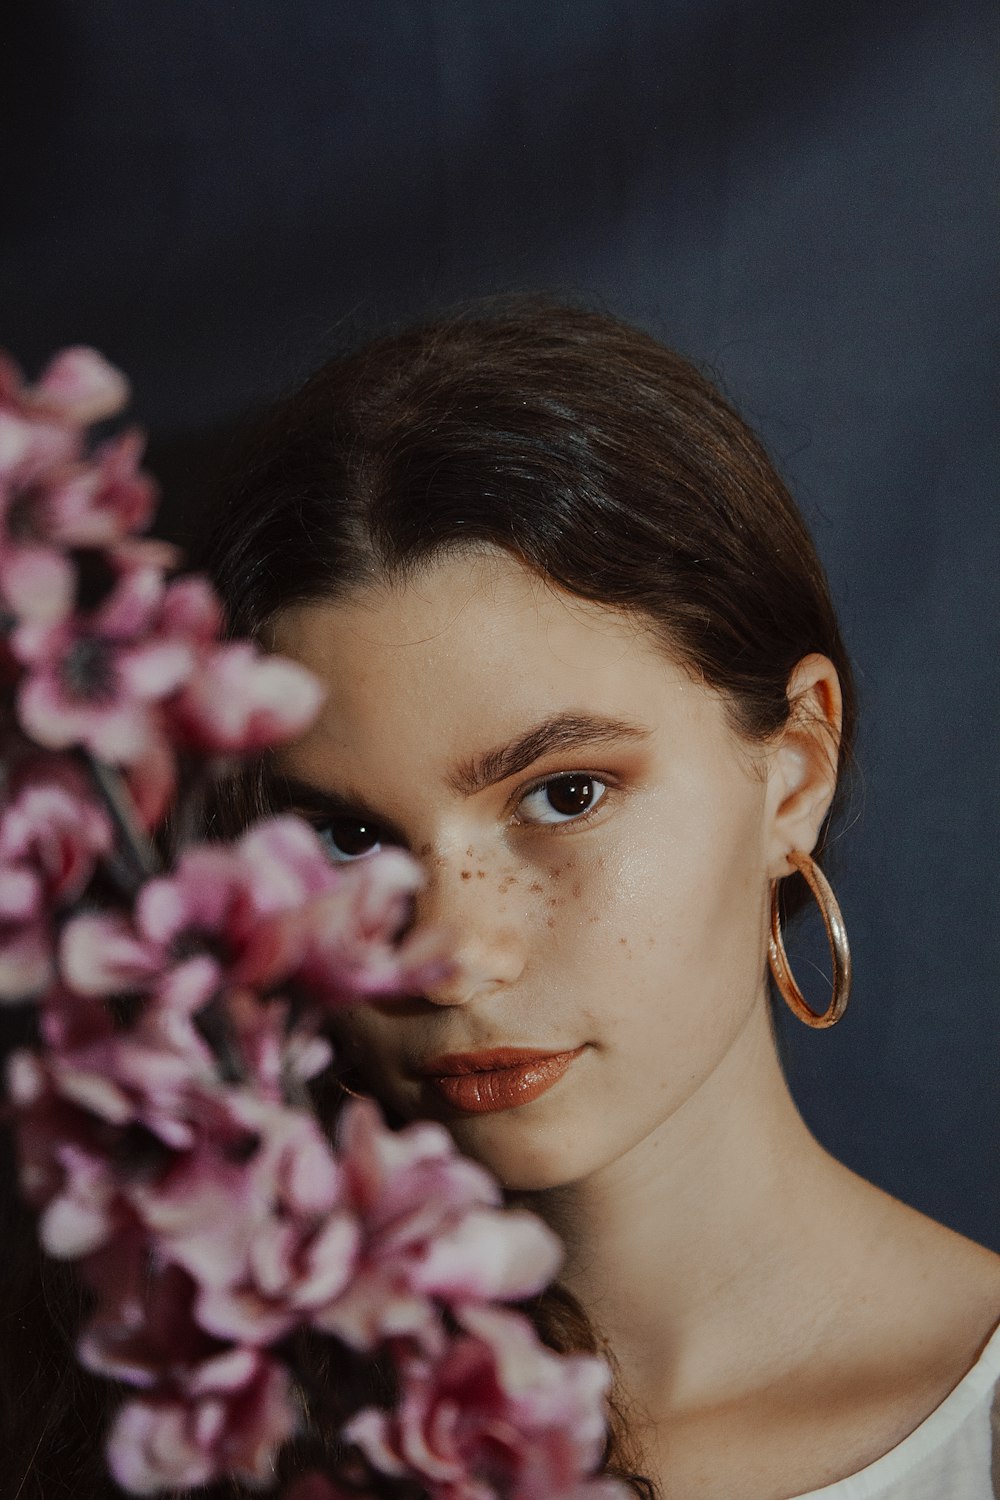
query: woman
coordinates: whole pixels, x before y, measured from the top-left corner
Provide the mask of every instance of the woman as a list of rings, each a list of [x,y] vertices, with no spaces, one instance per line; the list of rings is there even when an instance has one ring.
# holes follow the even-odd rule
[[[315,821],[336,861],[358,859],[387,841],[413,849],[428,871],[414,917],[454,933],[454,973],[428,993],[358,1009],[340,1023],[345,1086],[374,1093],[395,1119],[432,1115],[566,1240],[562,1285],[534,1311],[553,1343],[607,1348],[617,1372],[610,1466],[682,1500],[990,1496],[989,1407],[1000,1369],[1000,1258],[894,1200],[828,1156],[797,1115],[780,1067],[770,1013],[768,962],[772,892],[785,919],[815,890],[835,935],[838,967],[831,1010],[814,1017],[773,949],[777,986],[808,1022],[832,1023],[846,999],[847,961],[834,902],[814,873],[851,750],[855,711],[851,677],[820,565],[800,516],[753,435],[693,368],[643,334],[603,316],[527,300],[410,330],[328,365],[272,415],[222,521],[213,568],[238,632],[254,634],[316,671],[329,692],[318,724],[262,776],[259,792]]]

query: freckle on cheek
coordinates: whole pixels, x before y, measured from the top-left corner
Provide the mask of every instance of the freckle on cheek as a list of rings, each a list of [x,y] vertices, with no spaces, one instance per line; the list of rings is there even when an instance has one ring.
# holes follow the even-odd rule
[[[550,916],[547,920],[547,927],[551,929],[555,926],[555,919]]]
[[[485,879],[486,872],[482,869],[478,869],[476,872],[477,879]]]
[[[461,877],[463,880],[467,880],[471,879],[472,873],[470,870],[463,870],[461,873]]]
[[[539,883],[535,881],[529,888],[530,893],[537,894],[541,894],[543,890],[543,886]]]
[[[572,886],[572,894],[574,898],[579,899],[582,894],[582,885],[578,882]]]

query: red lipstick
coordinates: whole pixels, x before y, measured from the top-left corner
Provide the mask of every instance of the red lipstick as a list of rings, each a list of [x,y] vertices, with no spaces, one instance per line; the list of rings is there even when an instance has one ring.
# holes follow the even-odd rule
[[[474,1053],[453,1053],[433,1059],[418,1070],[449,1105],[463,1112],[473,1114],[502,1111],[532,1101],[548,1090],[562,1077],[576,1057],[584,1050],[582,1046],[573,1050],[553,1053],[533,1049],[505,1047]]]

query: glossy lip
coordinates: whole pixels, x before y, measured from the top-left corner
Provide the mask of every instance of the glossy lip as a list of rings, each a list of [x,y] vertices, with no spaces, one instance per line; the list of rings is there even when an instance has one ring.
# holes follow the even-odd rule
[[[578,1053],[582,1048],[557,1050],[507,1046],[476,1052],[459,1052],[440,1055],[418,1066],[415,1071],[422,1077],[439,1077],[516,1068],[545,1059]]]
[[[501,1048],[480,1053],[450,1054],[435,1059],[423,1068],[433,1067],[436,1072],[429,1074],[422,1070],[426,1085],[453,1110],[465,1114],[486,1114],[515,1108],[537,1099],[557,1083],[585,1048],[581,1046],[572,1050],[554,1053],[528,1049]]]

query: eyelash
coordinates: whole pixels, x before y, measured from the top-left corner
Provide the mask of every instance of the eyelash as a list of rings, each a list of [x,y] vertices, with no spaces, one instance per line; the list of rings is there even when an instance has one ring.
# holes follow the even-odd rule
[[[605,805],[609,795],[615,788],[609,777],[583,771],[560,772],[545,777],[519,792],[513,803],[512,818],[516,826],[544,829],[549,832],[576,829],[592,820]],[[519,818],[517,814],[529,798],[548,787],[576,780],[584,781],[601,789],[600,794],[591,805],[579,813],[554,820]],[[314,816],[310,820],[320,838],[326,845],[330,858],[337,863],[351,863],[360,861],[378,851],[382,841],[376,838],[370,850],[353,855],[334,848],[332,830],[335,823],[347,823],[356,828],[371,828],[373,832],[378,832],[378,825],[361,819],[353,820],[347,817],[324,819]]]
[[[579,827],[583,823],[590,821],[605,802],[612,788],[609,780],[594,773],[575,771],[547,776],[519,793],[514,804],[515,814],[532,795],[558,783],[582,781],[601,788],[601,793],[591,805],[580,813],[551,821],[540,819],[525,819],[518,825],[544,828],[548,830]]]

